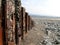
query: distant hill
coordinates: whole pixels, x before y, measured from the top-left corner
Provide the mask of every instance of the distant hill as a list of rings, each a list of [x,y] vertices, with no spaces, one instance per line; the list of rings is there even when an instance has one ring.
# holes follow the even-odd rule
[[[30,15],[31,17],[40,18],[60,18],[60,17],[52,16],[48,16],[36,15]]]

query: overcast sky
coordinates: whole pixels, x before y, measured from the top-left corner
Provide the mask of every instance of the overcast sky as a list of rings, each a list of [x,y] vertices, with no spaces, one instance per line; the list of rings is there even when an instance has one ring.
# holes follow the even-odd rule
[[[25,7],[26,11],[30,14],[35,14],[47,16],[60,16],[60,0],[22,0],[21,2],[23,7]]]

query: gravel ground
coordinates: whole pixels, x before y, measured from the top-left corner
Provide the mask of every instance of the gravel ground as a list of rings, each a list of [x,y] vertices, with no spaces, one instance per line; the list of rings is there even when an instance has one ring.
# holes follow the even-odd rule
[[[39,30],[41,29],[38,21],[36,21],[35,26],[36,27],[34,27],[29,31],[28,32],[25,36],[23,41],[20,41],[20,45],[41,45],[41,41],[45,38],[42,37],[45,35],[43,31]]]
[[[43,19],[37,19],[33,18],[34,22],[35,22],[35,26],[29,31],[28,32],[24,37],[24,38],[25,39],[20,41],[20,45],[54,45],[56,44],[51,44],[51,40],[50,42],[51,38],[52,40],[51,35],[54,39],[55,37],[54,38],[52,34],[55,32],[51,33],[50,37],[49,35],[46,35],[46,30],[45,29],[47,25],[44,23],[48,23],[47,22],[56,24],[60,25],[60,21],[58,20],[51,19],[47,19],[41,18]],[[41,43],[45,40],[48,40],[46,44]],[[47,39],[45,39],[46,37]],[[49,37],[50,38],[48,38],[48,37]],[[49,41],[49,42],[48,43],[48,41]],[[58,44],[57,43],[57,45],[58,45]],[[60,44],[59,43],[59,45],[60,45]]]

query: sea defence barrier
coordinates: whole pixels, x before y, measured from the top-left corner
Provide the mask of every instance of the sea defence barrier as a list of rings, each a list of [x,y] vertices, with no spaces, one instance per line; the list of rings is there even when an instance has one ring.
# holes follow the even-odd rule
[[[0,45],[19,45],[20,41],[19,43],[19,39],[20,37],[22,41],[24,38],[24,36],[27,32],[28,34],[28,31],[32,29],[34,25],[33,21],[29,14],[27,14],[29,13],[25,11],[26,9],[25,8],[21,6],[21,0],[0,0]]]

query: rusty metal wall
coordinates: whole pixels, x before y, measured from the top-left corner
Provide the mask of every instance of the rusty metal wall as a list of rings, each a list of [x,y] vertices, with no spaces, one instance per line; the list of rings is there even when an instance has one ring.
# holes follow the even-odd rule
[[[0,10],[0,12],[1,14],[0,14],[0,27],[2,22],[3,32],[5,32],[3,33],[3,41],[4,41],[4,45],[18,45],[19,44],[19,39],[21,37],[22,40],[24,36],[24,29],[27,34],[27,30],[30,30],[31,28],[30,27],[33,27],[32,24],[33,23],[30,17],[27,12],[25,12],[25,8],[24,7],[21,7],[21,0],[3,0],[3,1],[0,0],[1,2],[0,2],[0,8],[1,8],[1,5],[2,5],[2,10]],[[1,4],[2,3],[2,4]],[[1,21],[2,20],[2,21]]]
[[[3,32],[4,39],[3,37],[4,41],[4,45],[16,45],[15,40],[15,0],[2,0],[2,25],[4,34]],[[4,11],[3,12],[3,10],[4,10]]]

